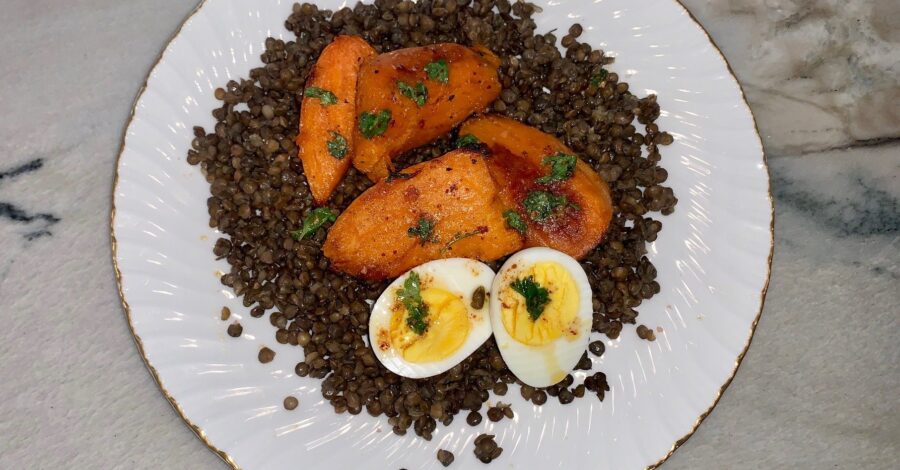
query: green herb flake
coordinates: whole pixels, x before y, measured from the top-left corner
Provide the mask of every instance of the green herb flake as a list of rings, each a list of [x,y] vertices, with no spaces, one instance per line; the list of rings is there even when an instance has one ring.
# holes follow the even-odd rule
[[[331,155],[339,160],[343,159],[346,155],[348,151],[348,141],[340,133],[332,131],[331,134],[332,139],[327,142],[327,149],[330,155]]]
[[[431,219],[421,216],[415,226],[409,228],[407,231],[408,236],[412,237],[416,237],[420,239],[422,244],[430,242],[437,242],[433,231],[435,223]]]
[[[449,82],[449,66],[443,58],[426,65],[424,69],[429,79],[445,84]]]
[[[294,231],[290,233],[293,239],[299,241],[316,233],[317,230],[325,224],[329,222],[333,222],[337,219],[337,215],[329,208],[320,207],[313,210],[304,218],[303,224],[301,229]]]
[[[456,148],[459,149],[461,148],[476,149],[483,144],[478,138],[471,134],[467,134],[459,137],[456,142]]]
[[[398,81],[397,85],[402,95],[415,102],[418,107],[424,106],[428,98],[428,91],[423,82],[419,82],[414,86],[408,84],[402,81]]]
[[[526,302],[526,308],[532,321],[536,321],[540,317],[543,312],[545,307],[550,301],[548,290],[541,286],[535,281],[533,276],[529,276],[524,278],[518,279],[510,283],[510,287],[525,298]]]
[[[333,105],[338,103],[337,97],[329,90],[318,87],[306,87],[303,94],[306,97],[319,99],[320,103],[324,106],[328,106]]]
[[[542,164],[551,168],[548,174],[537,179],[536,182],[540,184],[551,184],[567,180],[573,175],[577,161],[577,156],[558,152],[554,155],[548,156],[544,158]]]
[[[608,76],[608,71],[602,68],[599,73],[591,78],[590,84],[595,87],[599,87],[600,83],[606,80]]]
[[[391,172],[385,180],[387,182],[391,182],[397,180],[404,180],[409,179],[418,174],[418,171],[411,173],[395,172]]]
[[[457,232],[446,245],[442,248],[441,253],[445,253],[451,249],[453,245],[467,238],[483,234],[488,232],[488,227],[481,226],[469,232]]]
[[[550,217],[560,210],[568,206],[569,202],[565,196],[561,195],[556,195],[550,192],[544,191],[532,191],[526,197],[522,203],[528,214],[531,219],[537,221],[541,221]]]
[[[402,288],[397,291],[396,298],[403,304],[407,311],[406,324],[417,334],[422,335],[427,331],[428,325],[426,318],[428,314],[428,308],[421,296],[420,278],[417,272],[412,271],[404,282]]]
[[[364,137],[370,140],[375,137],[383,134],[387,129],[392,117],[391,111],[387,109],[383,109],[374,113],[366,111],[362,113],[359,118],[359,128]]]
[[[527,226],[525,222],[521,216],[517,211],[511,209],[504,212],[503,215],[507,225],[511,228],[517,231],[523,235],[527,232]]]

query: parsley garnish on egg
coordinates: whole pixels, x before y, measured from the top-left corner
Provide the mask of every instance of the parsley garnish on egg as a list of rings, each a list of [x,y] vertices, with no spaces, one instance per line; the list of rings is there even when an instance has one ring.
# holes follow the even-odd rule
[[[541,286],[535,281],[533,276],[529,276],[524,278],[518,279],[510,283],[510,287],[525,298],[527,311],[531,319],[535,322],[543,313],[545,306],[550,302],[549,291]]]
[[[403,304],[407,311],[406,324],[417,334],[422,335],[427,331],[428,325],[426,319],[428,312],[428,308],[421,296],[421,291],[420,278],[417,272],[412,271],[404,282],[402,288],[397,291],[397,299]]]

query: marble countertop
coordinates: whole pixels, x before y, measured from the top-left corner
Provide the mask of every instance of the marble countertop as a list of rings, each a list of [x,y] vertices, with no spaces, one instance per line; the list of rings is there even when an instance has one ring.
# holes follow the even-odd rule
[[[900,462],[900,154],[900,4],[894,0],[687,0],[683,1],[719,43],[744,86],[762,132],[770,166],[776,206],[776,248],[768,300],[752,346],[736,378],[713,413],[686,444],[663,466],[668,469],[723,468],[891,468]],[[0,342],[0,468],[224,468],[223,464],[191,434],[156,388],[135,349],[117,297],[109,254],[108,216],[115,157],[132,100],[161,47],[193,7],[196,0],[74,0],[6,0],[0,22],[0,114],[0,317],[3,321]]]

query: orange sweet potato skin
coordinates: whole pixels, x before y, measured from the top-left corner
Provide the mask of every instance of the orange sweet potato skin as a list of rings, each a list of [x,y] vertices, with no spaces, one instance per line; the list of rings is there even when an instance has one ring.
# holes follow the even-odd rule
[[[339,217],[331,229],[324,245],[324,254],[330,260],[332,268],[364,279],[377,280],[396,277],[415,266],[434,259],[462,257],[491,261],[523,248],[523,237],[506,226],[502,213],[503,206],[482,155],[468,150],[457,150],[440,157],[405,169],[402,173],[411,177],[381,181],[358,197]],[[434,223],[433,239],[426,241],[407,232],[423,218]]]
[[[356,147],[353,163],[356,168],[368,175],[372,181],[377,181],[387,176],[391,168],[391,160],[399,154],[432,141],[444,135],[474,112],[484,110],[501,92],[497,71],[501,61],[492,52],[480,47],[470,48],[456,44],[437,44],[431,46],[403,49],[379,55],[365,62],[360,70],[357,103],[357,117],[364,112],[375,112],[385,109],[391,110],[392,119],[385,133],[370,139],[365,138],[357,127],[354,139]],[[401,93],[398,87],[398,80],[413,86],[422,81],[429,92],[425,106],[420,107],[412,100]],[[449,82],[445,84],[428,78],[425,69],[426,65],[443,58],[449,65]]]
[[[548,173],[548,167],[542,164],[544,157],[559,153],[576,154],[553,136],[509,118],[493,115],[486,115],[468,120],[460,129],[460,135],[472,134],[487,146],[492,153],[486,160],[492,176],[499,189],[499,194],[506,207],[517,210],[528,224],[525,239],[526,246],[544,246],[556,249],[576,258],[582,258],[601,241],[612,217],[612,202],[608,186],[590,166],[579,158],[571,178],[565,181],[548,185],[540,185],[534,180]],[[548,191],[558,195],[563,195],[578,206],[564,209],[561,213],[539,222],[530,219],[522,203],[529,192],[538,190]]]
[[[338,100],[336,104],[325,106],[318,98],[304,97],[302,101],[299,132],[296,140],[298,151],[311,192],[316,203],[325,204],[351,164],[354,147],[353,136],[355,125],[355,107],[359,69],[365,59],[375,55],[376,51],[363,39],[353,36],[338,36],[324,49],[309,75],[306,86],[323,88],[335,94]],[[347,154],[342,158],[337,158],[328,151],[327,142],[335,137],[333,133],[339,134],[347,141]]]

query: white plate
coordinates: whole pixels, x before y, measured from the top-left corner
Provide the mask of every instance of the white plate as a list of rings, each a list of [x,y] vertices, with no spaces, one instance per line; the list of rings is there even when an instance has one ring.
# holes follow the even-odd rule
[[[663,292],[640,306],[640,322],[663,329],[654,343],[639,341],[629,325],[618,341],[610,341],[598,368],[607,373],[612,390],[603,402],[585,398],[565,407],[552,400],[542,407],[527,406],[514,389],[503,400],[512,402],[518,418],[471,428],[460,415],[449,428],[439,426],[432,441],[392,435],[384,417],[335,415],[319,395],[319,380],[294,377],[293,368],[303,352],[276,343],[267,321],[245,321],[242,339],[228,338],[218,312],[226,304],[238,319],[248,319],[248,312],[218,280],[217,272],[229,270],[224,261],[214,261],[211,250],[218,234],[207,226],[206,200],[209,188],[199,170],[185,163],[194,124],[212,128],[213,89],[258,67],[265,37],[293,38],[282,26],[293,2],[286,0],[210,0],[203,3],[177,33],[150,74],[127,129],[119,162],[112,217],[113,245],[123,303],[140,350],[166,396],[201,439],[230,464],[249,469],[441,468],[435,458],[436,449],[445,448],[457,454],[453,468],[483,467],[474,458],[471,441],[482,431],[494,433],[505,452],[490,468],[593,468],[630,469],[654,466],[671,454],[708,414],[732,378],[753,334],[767,285],[772,242],[772,220],[767,171],[754,120],[725,61],[700,27],[675,0],[537,1],[545,10],[536,17],[540,31],[564,30],[575,20],[585,25],[583,39],[617,57],[612,67],[638,95],[656,92],[663,112],[657,124],[677,137],[675,144],[662,150],[663,162],[680,202],[674,215],[662,218],[665,228],[650,250]],[[255,356],[264,343],[279,352],[273,363],[260,365]],[[285,412],[280,404],[288,393],[300,397],[299,409]],[[333,9],[343,2],[321,0],[320,6]]]

